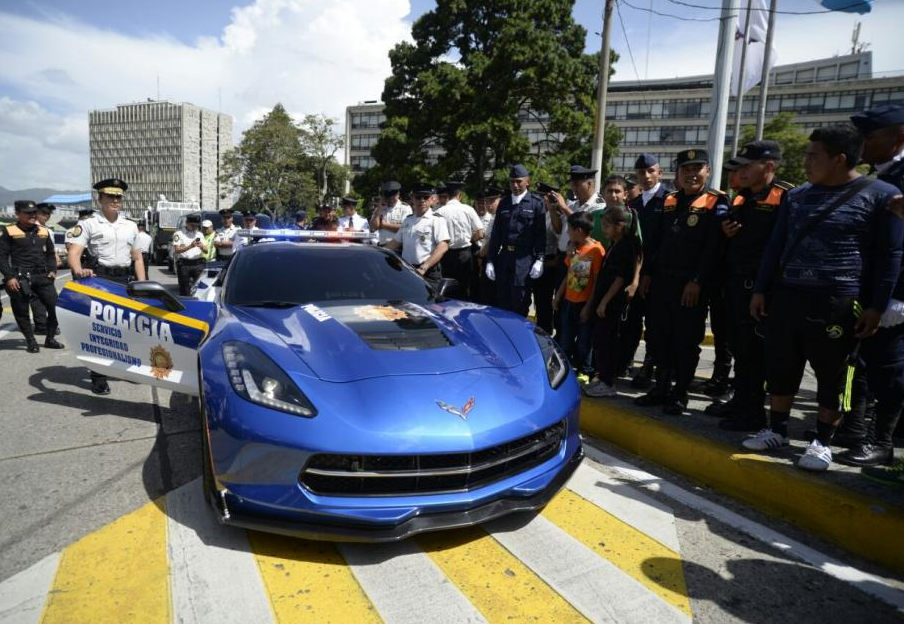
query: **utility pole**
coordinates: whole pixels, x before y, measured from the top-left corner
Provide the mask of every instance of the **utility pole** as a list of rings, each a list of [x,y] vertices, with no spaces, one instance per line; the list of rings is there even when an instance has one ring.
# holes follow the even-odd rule
[[[594,177],[596,191],[600,191],[601,176],[603,161],[603,152],[605,136],[605,122],[606,105],[609,77],[610,35],[612,14],[615,0],[606,0],[603,18],[602,47],[600,52],[598,102],[596,118],[591,168],[597,170]]]
[[[772,61],[772,47],[774,32],[776,14],[778,6],[778,0],[771,0],[766,37],[759,97],[756,127],[756,140],[762,140],[763,136],[769,79],[770,72]]]
[[[709,152],[712,172],[711,185],[715,187],[721,186],[720,181],[721,176],[730,91],[730,84],[736,19],[739,12],[740,0],[723,0],[722,12],[720,20],[720,33],[716,61],[712,99],[712,113],[710,119],[707,147]]]
[[[736,106],[733,133],[732,146],[732,158],[736,157],[738,149],[741,121],[743,98],[744,95],[743,88],[745,78],[747,49],[749,44],[749,40],[751,8],[751,0],[747,0],[746,15],[746,19],[743,37],[743,45],[739,67],[738,80],[736,91]]]

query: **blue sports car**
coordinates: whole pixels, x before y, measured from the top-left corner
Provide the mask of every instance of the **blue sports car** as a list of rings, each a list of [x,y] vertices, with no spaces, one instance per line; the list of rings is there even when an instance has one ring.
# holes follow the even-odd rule
[[[448,298],[449,279],[435,290],[393,252],[369,244],[273,241],[244,247],[220,278],[214,301],[176,298],[157,282],[134,282],[127,287],[96,278],[67,283],[57,304],[63,333],[80,361],[99,373],[199,396],[202,425],[205,491],[221,523],[308,538],[347,541],[390,541],[426,531],[476,524],[514,511],[541,509],[564,484],[583,458],[578,425],[580,395],[574,375],[556,342],[526,319],[505,311]]]

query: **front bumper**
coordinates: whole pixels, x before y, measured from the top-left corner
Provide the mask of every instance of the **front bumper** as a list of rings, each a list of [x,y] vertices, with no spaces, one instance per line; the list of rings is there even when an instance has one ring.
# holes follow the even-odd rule
[[[398,541],[423,532],[459,528],[476,525],[510,513],[536,510],[544,507],[569,479],[583,459],[583,449],[579,446],[544,488],[532,496],[499,498],[470,509],[419,515],[394,525],[365,526],[361,524],[313,523],[289,521],[255,514],[229,507],[229,493],[224,493],[216,497],[216,510],[221,524],[313,540],[347,542],[391,542]]]

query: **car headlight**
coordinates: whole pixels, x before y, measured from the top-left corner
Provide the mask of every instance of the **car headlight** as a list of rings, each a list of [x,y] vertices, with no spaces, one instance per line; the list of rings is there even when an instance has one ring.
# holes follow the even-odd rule
[[[557,342],[542,329],[538,327],[535,330],[535,337],[542,353],[550,386],[554,389],[558,387],[567,376],[570,368],[567,358]]]
[[[307,417],[314,417],[317,413],[316,409],[283,370],[258,348],[243,342],[232,341],[223,343],[222,352],[231,384],[237,394],[247,400],[260,405],[292,414]]]

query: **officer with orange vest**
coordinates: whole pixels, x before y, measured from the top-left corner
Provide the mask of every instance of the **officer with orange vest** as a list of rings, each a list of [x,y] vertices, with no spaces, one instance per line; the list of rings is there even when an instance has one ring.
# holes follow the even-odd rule
[[[764,407],[766,374],[763,337],[757,321],[749,314],[749,306],[760,261],[777,219],[779,208],[786,193],[793,186],[776,178],[775,172],[781,160],[781,146],[776,141],[762,140],[746,143],[735,159],[738,182],[741,188],[728,213],[720,224],[725,247],[724,259],[725,281],[723,285],[729,330],[729,340],[735,360],[734,396],[726,403],[715,403],[707,408],[707,414],[723,417],[719,427],[734,431],[757,431],[767,425]]]
[[[652,319],[654,358],[657,374],[653,389],[635,401],[638,405],[663,405],[663,412],[670,415],[679,415],[686,411],[688,400],[687,394],[699,360],[700,345],[704,338],[707,292],[713,285],[720,240],[719,221],[728,211],[728,197],[720,191],[706,189],[711,173],[708,153],[702,149],[691,149],[677,153],[676,191],[667,196],[663,205],[659,236],[660,244],[652,269],[650,312]],[[667,371],[674,375],[674,388],[671,383]]]

